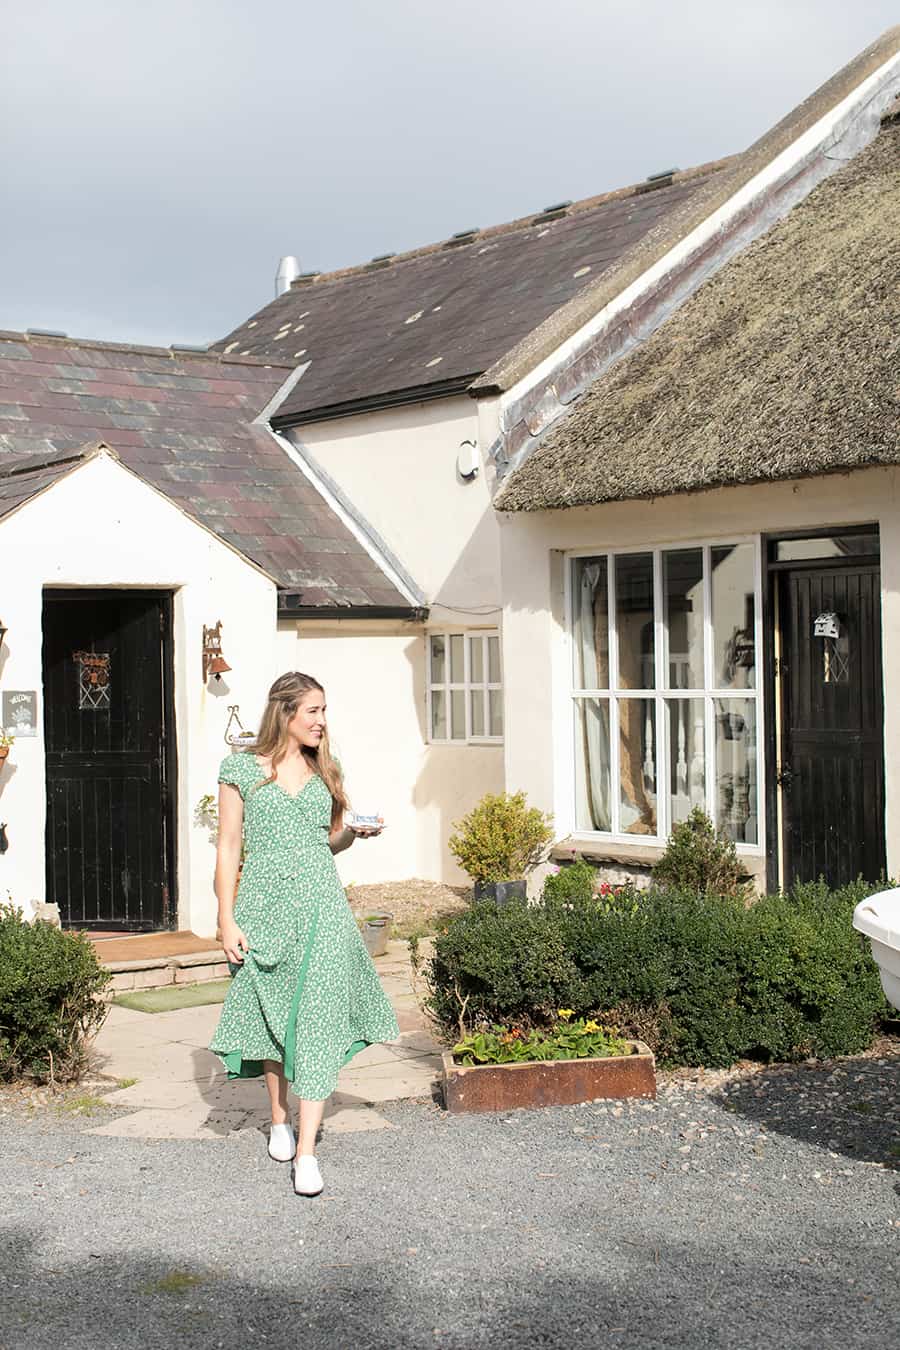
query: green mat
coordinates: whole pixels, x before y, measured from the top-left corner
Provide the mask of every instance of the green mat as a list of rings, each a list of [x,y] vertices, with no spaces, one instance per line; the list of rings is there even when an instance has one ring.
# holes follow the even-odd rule
[[[159,1013],[190,1007],[222,1003],[231,984],[230,979],[200,983],[166,986],[162,988],[120,993],[116,994],[113,1001],[116,1005],[144,1013]]]

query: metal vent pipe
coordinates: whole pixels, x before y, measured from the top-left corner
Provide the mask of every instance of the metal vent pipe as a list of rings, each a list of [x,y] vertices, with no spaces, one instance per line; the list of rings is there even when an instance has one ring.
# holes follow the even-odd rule
[[[276,298],[289,290],[294,279],[300,275],[301,269],[299,261],[294,255],[288,255],[281,258],[278,267],[275,280],[275,292]]]

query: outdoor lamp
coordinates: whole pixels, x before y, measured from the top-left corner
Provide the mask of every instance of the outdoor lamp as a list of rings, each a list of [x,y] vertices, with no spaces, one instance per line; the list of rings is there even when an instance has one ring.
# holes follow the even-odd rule
[[[202,665],[204,685],[212,675],[218,682],[223,674],[231,670],[230,666],[226,661],[222,652],[221,641],[221,621],[217,621],[216,625],[203,627]]]
[[[8,631],[7,627],[3,625],[2,620],[0,620],[0,649],[2,649],[3,643],[6,635]]]

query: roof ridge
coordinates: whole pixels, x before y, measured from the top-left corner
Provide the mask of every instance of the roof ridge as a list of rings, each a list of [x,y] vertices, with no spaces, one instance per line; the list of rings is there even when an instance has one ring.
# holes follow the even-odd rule
[[[155,346],[145,344],[127,343],[88,338],[79,338],[58,334],[0,329],[0,342],[12,341],[33,344],[128,353],[166,358],[179,361],[203,360],[226,364],[293,369],[296,362],[223,353],[213,346],[200,350]]]
[[[738,153],[682,170],[676,170],[649,177],[639,182],[554,207],[549,207],[500,224],[458,233],[442,240],[393,254],[379,255],[374,259],[325,272],[308,273],[294,280],[287,294],[299,293],[306,287],[357,277],[371,272],[382,271],[425,257],[460,248],[564,218],[568,218],[603,205],[686,182],[727,168],[741,157]]]

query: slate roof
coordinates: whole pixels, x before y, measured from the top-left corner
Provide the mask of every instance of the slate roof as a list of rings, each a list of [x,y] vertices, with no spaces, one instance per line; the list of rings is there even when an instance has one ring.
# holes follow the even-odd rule
[[[363,266],[296,281],[290,290],[263,308],[214,346],[221,352],[310,365],[274,418],[275,425],[297,424],[375,406],[459,392],[555,311],[609,268],[730,161],[721,161],[559,208]]]
[[[22,456],[8,454],[0,456],[0,519],[68,473],[99,447],[86,446],[78,450]]]
[[[408,603],[266,428],[253,422],[276,396],[290,374],[289,368],[259,361],[120,344],[76,341],[0,333],[0,516],[53,482],[99,441],[110,447],[127,467],[168,496],[176,505],[272,575],[283,590],[292,594],[294,606],[410,608]]]
[[[645,342],[596,383],[503,484],[494,505],[505,511],[544,510],[839,472],[900,460],[900,99],[889,112],[875,141],[815,189],[772,229],[726,265]]]

